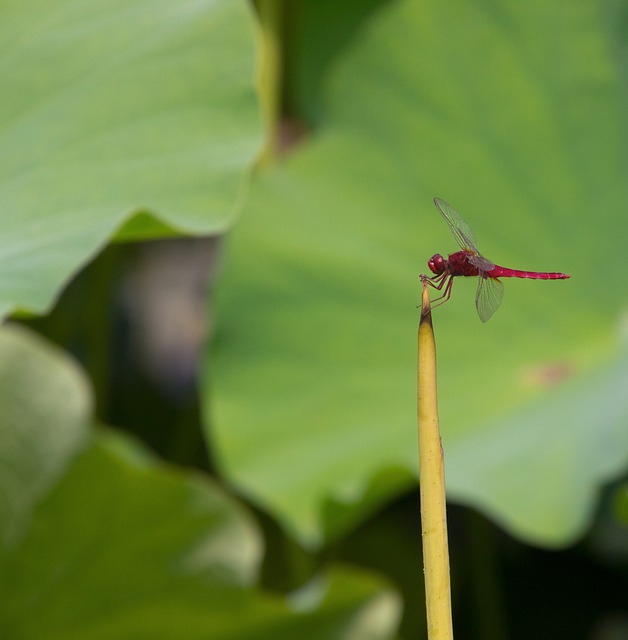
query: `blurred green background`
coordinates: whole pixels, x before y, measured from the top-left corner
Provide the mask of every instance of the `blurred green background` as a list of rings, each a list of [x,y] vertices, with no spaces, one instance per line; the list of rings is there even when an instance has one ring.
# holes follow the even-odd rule
[[[458,248],[431,201],[437,195],[452,203],[475,230],[482,253],[501,266],[570,273],[567,282],[507,280],[504,305],[486,326],[474,314],[474,281],[456,281],[451,301],[433,312],[438,348],[440,416],[447,475],[455,634],[458,639],[628,639],[628,332],[626,184],[626,7],[616,2],[499,3],[296,0],[71,3],[30,0],[19,4],[0,2],[3,96],[0,106],[0,306],[7,321],[0,331],[0,594],[1,638],[426,638],[420,549],[415,386],[419,280],[429,256]]]

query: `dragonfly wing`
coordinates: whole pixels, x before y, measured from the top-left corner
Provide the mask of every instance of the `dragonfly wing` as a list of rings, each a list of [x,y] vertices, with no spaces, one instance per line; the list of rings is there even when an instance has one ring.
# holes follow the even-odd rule
[[[445,219],[449,227],[457,242],[462,249],[467,250],[474,254],[479,254],[475,235],[469,226],[452,206],[445,201],[439,198],[435,198],[434,202],[439,211]]]
[[[504,287],[502,282],[496,278],[493,278],[480,275],[476,295],[476,308],[481,321],[485,323],[489,320],[502,303],[504,294]]]
[[[468,261],[481,271],[488,272],[495,268],[495,264],[478,253],[474,254],[468,254]]]

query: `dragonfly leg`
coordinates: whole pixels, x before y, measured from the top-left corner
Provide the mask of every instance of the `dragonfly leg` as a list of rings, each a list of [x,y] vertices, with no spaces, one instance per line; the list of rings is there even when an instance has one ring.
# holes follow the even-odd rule
[[[448,301],[451,295],[452,288],[454,280],[452,275],[447,274],[438,285],[433,285],[435,289],[439,291],[444,287],[443,293],[435,299],[431,301],[431,307],[434,308],[439,306]]]
[[[421,275],[420,277],[422,281],[427,283],[430,286],[439,291],[442,289],[449,275],[447,272],[442,272],[444,273],[435,276],[429,277],[425,275]]]

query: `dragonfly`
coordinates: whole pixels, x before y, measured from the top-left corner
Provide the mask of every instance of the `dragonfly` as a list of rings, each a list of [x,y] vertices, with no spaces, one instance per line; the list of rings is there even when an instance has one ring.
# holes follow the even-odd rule
[[[570,278],[567,274],[555,272],[537,272],[512,269],[496,265],[481,254],[478,249],[475,235],[470,227],[450,204],[439,198],[435,198],[434,203],[448,225],[461,250],[451,254],[446,259],[440,254],[433,255],[428,262],[428,266],[434,276],[421,275],[421,279],[442,294],[432,301],[432,307],[442,304],[450,299],[454,278],[458,276],[478,276],[478,284],[475,300],[477,312],[481,321],[486,323],[503,303],[504,287],[499,278],[510,277],[546,280],[560,280]]]

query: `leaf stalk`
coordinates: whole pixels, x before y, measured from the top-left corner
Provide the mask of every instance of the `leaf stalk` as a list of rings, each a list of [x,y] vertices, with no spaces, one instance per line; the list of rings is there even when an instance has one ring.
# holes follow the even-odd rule
[[[438,418],[436,369],[436,349],[427,281],[423,279],[423,289],[421,315],[418,332],[418,370],[417,377],[419,460],[419,471],[423,556],[428,640],[453,640],[453,633],[446,508],[444,461]]]

